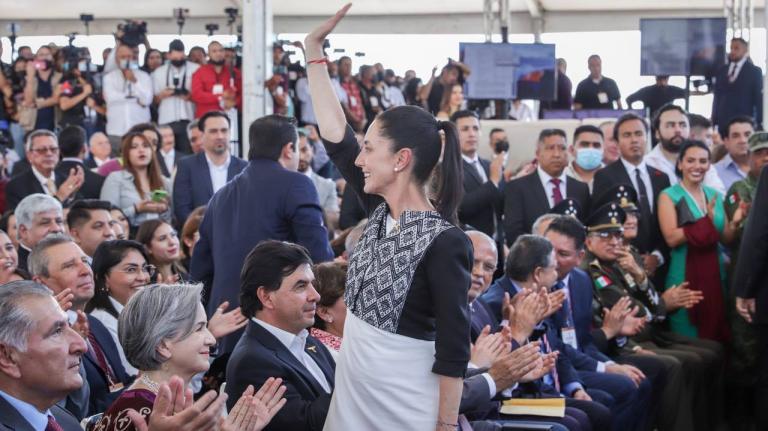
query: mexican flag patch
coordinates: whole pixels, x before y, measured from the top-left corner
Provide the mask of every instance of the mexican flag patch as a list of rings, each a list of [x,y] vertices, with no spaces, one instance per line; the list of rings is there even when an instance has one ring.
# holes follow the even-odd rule
[[[740,196],[739,198],[738,192],[734,192],[729,198],[729,204],[733,205],[740,201]]]
[[[611,280],[607,277],[603,275],[596,279],[595,281],[599,289],[600,288],[604,288],[612,284]]]

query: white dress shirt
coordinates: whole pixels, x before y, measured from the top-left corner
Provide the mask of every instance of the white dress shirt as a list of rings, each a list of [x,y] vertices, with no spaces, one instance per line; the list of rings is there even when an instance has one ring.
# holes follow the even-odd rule
[[[111,335],[116,346],[122,363],[128,375],[133,376],[138,375],[138,370],[129,363],[126,358],[118,337],[118,320],[108,312],[102,309],[95,309],[90,314],[104,325]],[[110,296],[108,298],[118,315],[120,314],[124,307],[123,305]]]
[[[657,169],[665,173],[669,178],[671,186],[677,184],[679,180],[675,172],[675,163],[667,160],[662,151],[662,145],[658,144],[645,156],[644,161],[647,165]],[[704,185],[714,189],[724,196],[726,192],[725,187],[716,170],[712,163],[704,178]]]
[[[470,165],[474,166],[483,183],[487,182],[488,178],[477,154],[472,158],[471,158],[463,154],[462,155],[463,160],[470,164]]]
[[[55,172],[51,170],[51,175],[47,178],[34,167],[31,167],[33,173],[36,178],[40,183],[44,191],[44,193],[53,196],[56,190],[56,186],[55,185],[56,181],[55,176]],[[54,185],[54,193],[51,193],[48,187],[48,182],[50,179]]]
[[[537,167],[537,172],[546,194],[548,201],[550,209],[555,205],[553,196],[555,187],[551,181],[554,177],[551,176],[544,171],[539,167]],[[561,195],[565,200],[567,197],[566,191],[567,189],[566,185],[567,177],[565,169],[558,178],[560,181],[559,187]]]
[[[18,412],[29,424],[35,431],[43,431],[46,429],[48,422],[48,416],[52,416],[50,410],[47,410],[44,414],[31,404],[16,398],[0,390],[0,396]]]
[[[175,149],[171,148],[166,154],[161,147],[160,152],[162,156],[166,167],[172,176],[175,166]]]
[[[122,136],[134,125],[151,121],[150,111],[149,107],[153,100],[152,78],[145,72],[141,70],[132,70],[136,78],[135,84],[125,79],[121,70],[114,70],[103,77],[103,94],[107,107],[107,121],[106,130],[108,135],[117,136]]]
[[[209,172],[212,182],[213,192],[216,193],[220,189],[226,185],[227,181],[227,174],[229,166],[231,162],[231,156],[228,156],[225,162],[221,165],[215,165],[212,160],[208,156],[208,154],[205,155],[209,170]]]
[[[637,193],[638,199],[640,198],[640,189],[637,183],[637,177],[634,170],[639,169],[642,182],[644,183],[651,212],[655,211],[654,210],[653,189],[652,184],[645,161],[645,160],[642,161],[636,166],[626,160],[622,157],[620,159],[632,183],[632,185]]]
[[[152,73],[153,92],[156,96],[167,88],[175,88],[174,83],[174,78],[178,78],[178,88],[183,88],[191,92],[192,75],[200,66],[193,62],[187,61],[185,65],[180,68],[175,67],[169,61],[159,67]],[[195,104],[181,96],[172,96],[161,100],[158,106],[158,124],[162,125],[183,120],[194,120]]]
[[[737,62],[730,62],[729,64],[728,75],[730,82],[734,81],[738,78],[739,74],[743,67],[748,57],[745,54],[742,59]]]
[[[329,383],[318,364],[311,357],[306,351],[306,340],[309,332],[305,329],[298,334],[293,334],[282,329],[276,327],[254,317],[252,321],[258,324],[270,333],[282,343],[307,370],[327,393],[331,393],[331,388]]]

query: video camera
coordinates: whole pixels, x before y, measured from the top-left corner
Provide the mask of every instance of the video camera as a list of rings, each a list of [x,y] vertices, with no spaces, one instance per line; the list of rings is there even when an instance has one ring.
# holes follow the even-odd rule
[[[61,48],[62,56],[64,60],[63,67],[63,71],[66,73],[79,69],[79,64],[83,61],[89,62],[91,58],[88,49],[83,47],[66,46]],[[87,69],[82,71],[86,71]]]
[[[118,30],[122,30],[123,34],[120,42],[131,47],[135,47],[144,42],[147,31],[147,24],[143,21],[136,21],[126,20],[126,23],[118,26]]]

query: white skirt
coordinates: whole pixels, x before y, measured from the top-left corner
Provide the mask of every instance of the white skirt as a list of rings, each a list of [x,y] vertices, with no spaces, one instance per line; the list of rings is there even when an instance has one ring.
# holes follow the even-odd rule
[[[323,430],[328,431],[386,430],[411,431],[433,430],[436,426],[439,407],[439,376],[431,372],[435,353],[434,342],[415,339],[381,330],[356,317],[351,313],[347,313],[344,330],[344,335],[335,374],[335,386],[329,411]]]

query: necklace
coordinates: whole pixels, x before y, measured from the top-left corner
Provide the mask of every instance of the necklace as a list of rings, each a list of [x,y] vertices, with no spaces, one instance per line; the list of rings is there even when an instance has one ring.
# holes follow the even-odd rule
[[[153,392],[157,394],[159,392],[159,388],[160,384],[157,382],[151,379],[144,373],[142,373],[136,381],[136,383],[140,383],[145,385],[146,386]]]

